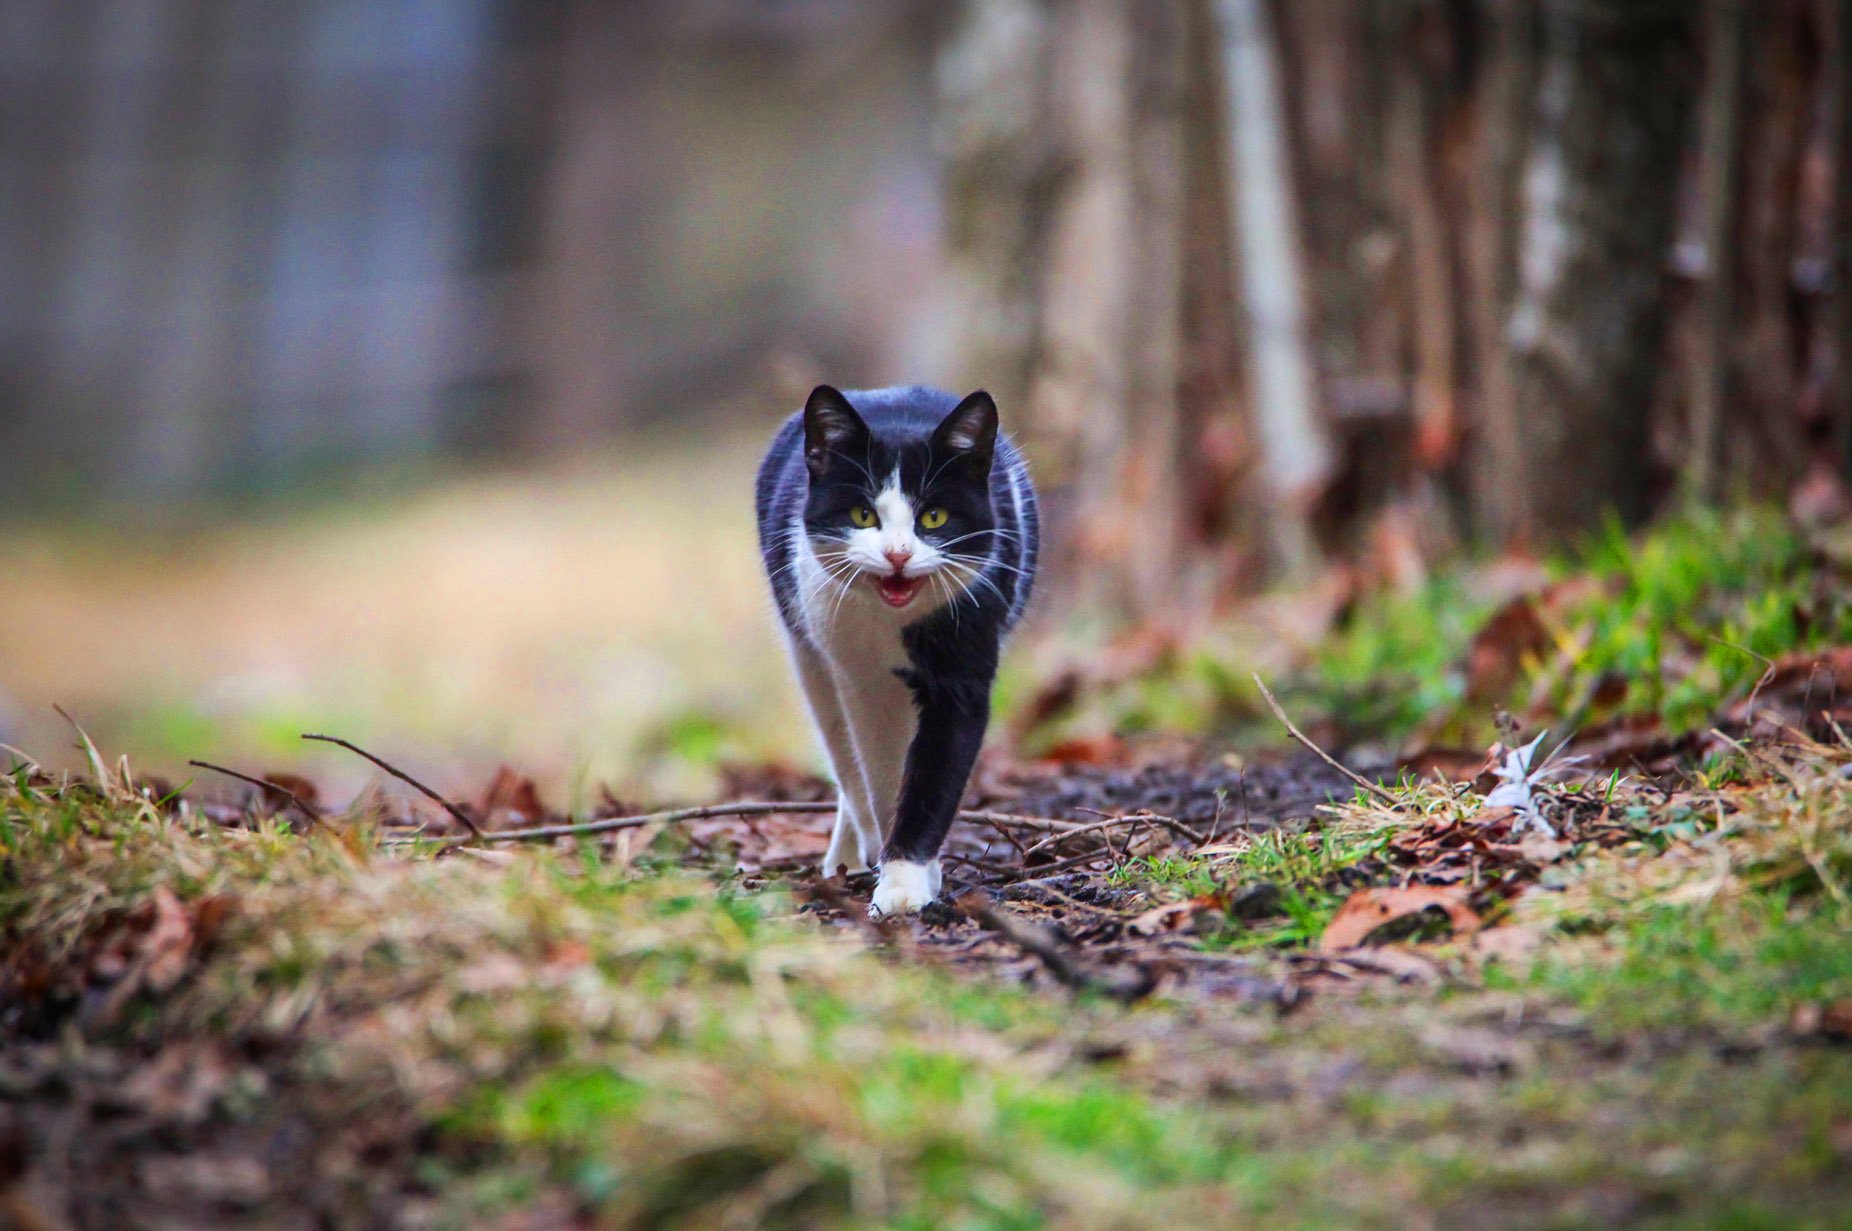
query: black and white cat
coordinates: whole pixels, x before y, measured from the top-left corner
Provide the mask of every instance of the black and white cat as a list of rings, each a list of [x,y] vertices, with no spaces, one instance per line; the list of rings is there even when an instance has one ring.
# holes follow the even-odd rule
[[[843,392],[821,385],[778,433],[758,473],[757,512],[762,552],[796,671],[839,787],[839,805],[823,874],[880,868],[870,913],[879,916],[920,910],[939,894],[939,856],[984,738],[1001,642],[1021,616],[1033,586],[1038,548],[1038,504],[1020,453],[999,431],[996,404],[981,390],[964,398],[922,387]]]

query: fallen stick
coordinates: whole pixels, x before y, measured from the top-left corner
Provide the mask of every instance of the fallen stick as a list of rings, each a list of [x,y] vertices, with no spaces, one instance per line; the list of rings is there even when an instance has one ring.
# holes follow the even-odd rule
[[[520,829],[481,831],[479,840],[489,844],[524,841],[539,841],[560,837],[621,831],[658,823],[674,824],[711,818],[761,816],[777,814],[812,814],[837,812],[838,804],[832,801],[743,801],[683,808],[658,812]],[[960,812],[959,819],[993,825],[1011,820],[1044,830],[1051,826],[1070,824],[1049,818],[1007,817],[992,813]],[[387,845],[407,845],[422,840],[415,838],[387,839]]]
[[[433,789],[377,756],[342,738],[319,734],[303,733],[300,738],[304,740],[330,743],[353,752],[374,764],[389,774],[413,787],[438,804],[453,818],[463,825],[478,842],[486,836],[476,822],[457,805]]]
[[[1134,825],[1149,818],[1135,815],[1129,816],[1113,817],[1103,820],[1085,824],[1073,830],[1056,831],[1037,841],[1023,852],[1025,862],[1028,855],[1052,845],[1056,846],[1072,838],[1087,834],[1125,825]]]
[[[1037,879],[1045,878],[1054,873],[1068,870],[1104,860],[1117,861],[1117,855],[1109,849],[1101,849],[1048,864],[1021,869],[1026,872],[1031,871],[1038,874]],[[1000,884],[1025,883],[1005,881]]]
[[[1377,799],[1393,807],[1400,807],[1400,802],[1392,794],[1378,784],[1367,779],[1339,762],[1301,732],[1291,720],[1257,673],[1253,673],[1253,678],[1270,710],[1283,724],[1294,739],[1348,779]]]
[[[310,805],[295,792],[287,787],[236,771],[216,764],[195,759],[189,760],[188,765],[213,771],[258,787],[265,791],[274,791],[282,795],[302,813],[312,827],[322,820],[320,809]]]
[[[835,813],[838,805],[833,802],[777,802],[753,801],[699,806],[646,814],[606,818],[589,821],[509,830],[489,831],[482,833],[482,842],[493,843],[544,840],[559,837],[611,832],[637,828],[656,823],[673,824],[709,818],[761,816],[782,813]]]
[[[1094,981],[1074,964],[1051,930],[1025,921],[998,907],[982,892],[974,891],[957,898],[955,905],[959,911],[1008,942],[1039,960],[1055,979],[1064,986],[1077,991],[1093,986]]]

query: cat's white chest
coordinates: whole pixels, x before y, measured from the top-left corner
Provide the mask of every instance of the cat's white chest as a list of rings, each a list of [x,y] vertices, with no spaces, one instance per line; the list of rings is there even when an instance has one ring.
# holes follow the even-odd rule
[[[827,732],[832,706],[842,719],[841,747],[831,747],[838,774],[852,776],[841,785],[859,796],[861,814],[873,822],[882,841],[891,833],[908,752],[918,726],[918,713],[912,691],[901,674],[910,666],[903,635],[906,625],[921,613],[891,608],[869,589],[864,576],[847,577],[847,588],[830,577],[805,542],[796,546],[797,605],[804,637],[824,661],[829,697],[808,696],[819,726]]]
[[[853,682],[873,684],[899,680],[895,673],[909,665],[902,631],[918,613],[890,608],[871,592],[860,574],[840,580],[827,576],[808,543],[799,536],[796,546],[795,570],[800,598],[799,609],[807,638],[823,653],[842,683]]]

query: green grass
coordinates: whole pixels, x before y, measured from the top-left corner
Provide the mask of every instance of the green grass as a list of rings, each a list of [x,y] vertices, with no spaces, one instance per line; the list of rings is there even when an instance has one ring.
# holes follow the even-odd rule
[[[1241,1000],[1116,1003],[1040,992],[868,951],[854,932],[819,929],[778,889],[748,895],[669,868],[618,868],[590,852],[515,851],[506,861],[388,857],[360,824],[309,835],[228,829],[170,813],[124,789],[53,788],[20,774],[0,784],[0,982],[30,968],[48,978],[27,1033],[140,1054],[210,1037],[265,1058],[267,1099],[221,1100],[212,1115],[233,1123],[282,1110],[319,1134],[379,1122],[414,1149],[430,1225],[463,1227],[560,1201],[604,1226],[1081,1228],[1230,1225],[1276,1228],[1447,1226],[1703,1225],[1726,1216],[1823,1225],[1852,1116],[1852,1052],[1772,1047],[1735,1060],[1686,1039],[1694,1023],[1767,1029],[1801,1000],[1848,994],[1837,886],[1850,791],[1831,770],[1794,782],[1749,765],[1758,802],[1703,825],[1704,807],[1644,819],[1636,847],[1573,869],[1549,898],[1563,903],[1532,973],[1477,992],[1469,979],[1440,999],[1381,983],[1347,995],[1318,990],[1289,1016]],[[1309,941],[1400,824],[1358,802],[1313,830],[1276,833],[1204,860],[1142,860],[1119,874],[1154,897],[1193,897],[1269,883],[1301,895],[1305,907],[1204,938],[1270,970],[1267,949]],[[95,955],[138,934],[127,924],[164,888],[194,920],[208,898],[231,903],[215,936],[171,987],[144,990],[115,1018],[85,1012],[108,983]],[[1571,1010],[1621,1046],[1517,1027]],[[1482,1035],[1514,1056],[1498,1073],[1460,1064]],[[1722,865],[1730,891],[1690,897],[1695,878]],[[1408,788],[1413,811],[1459,806],[1432,788]],[[1724,866],[1706,844],[1731,842]]]
[[[1109,878],[1118,885],[1139,889],[1157,901],[1213,898],[1220,909],[1197,919],[1196,928],[1204,948],[1227,951],[1260,951],[1309,947],[1317,942],[1345,900],[1359,886],[1382,879],[1386,870],[1382,860],[1390,841],[1406,821],[1372,813],[1357,799],[1352,806],[1358,819],[1346,824],[1296,824],[1244,835],[1209,853],[1131,858],[1115,868]],[[1456,806],[1450,798],[1434,794],[1419,797],[1411,813]]]
[[[1469,563],[1447,568],[1413,593],[1383,591],[1367,595],[1291,669],[1268,668],[1287,707],[1304,723],[1329,722],[1354,737],[1393,741],[1416,735],[1451,743],[1490,743],[1493,711],[1502,707],[1537,725],[1582,727],[1618,715],[1655,715],[1674,731],[1703,726],[1720,705],[1747,694],[1773,657],[1852,642],[1852,587],[1828,553],[1815,549],[1778,511],[1751,507],[1684,514],[1632,535],[1615,526],[1545,563],[1544,577],[1565,587],[1540,608],[1554,645],[1522,664],[1519,679],[1506,696],[1469,704],[1465,666],[1471,640],[1506,597],[1496,569]],[[1121,734],[1190,731],[1232,735],[1276,732],[1249,680],[1266,650],[1218,628],[1199,644],[1180,647],[1141,672],[1104,683],[1030,737],[1031,747],[1053,742],[1073,731],[1103,725]],[[1033,697],[1035,691],[1017,682],[1005,699]]]
[[[1727,512],[1695,511],[1631,536],[1616,526],[1547,566],[1553,582],[1587,579],[1587,592],[1560,611],[1544,613],[1558,639],[1556,650],[1531,664],[1505,703],[1522,714],[1534,699],[1544,713],[1578,723],[1616,715],[1654,714],[1676,731],[1703,725],[1722,702],[1746,694],[1765,669],[1766,658],[1852,641],[1852,606],[1844,584],[1822,584],[1831,574],[1797,531],[1773,509],[1748,507]],[[1487,714],[1463,713],[1465,685],[1462,666],[1468,645],[1494,606],[1465,581],[1469,573],[1444,574],[1413,595],[1382,595],[1366,601],[1318,653],[1296,692],[1359,730],[1381,733],[1428,729],[1485,736]],[[1594,700],[1600,685],[1611,685],[1618,695]]]
[[[1732,1030],[1779,1022],[1799,1004],[1852,999],[1852,915],[1835,905],[1801,904],[1784,892],[1754,894],[1732,907],[1709,909],[1654,907],[1626,920],[1604,938],[1607,954],[1592,959],[1570,955],[1543,963],[1537,974],[1540,986],[1590,1008],[1610,1032],[1677,1027]]]

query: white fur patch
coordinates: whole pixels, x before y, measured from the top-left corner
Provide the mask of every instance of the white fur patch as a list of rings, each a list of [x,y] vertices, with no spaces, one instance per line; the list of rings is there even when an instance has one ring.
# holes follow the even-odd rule
[[[859,849],[864,867],[872,864],[893,827],[907,753],[918,726],[911,691],[896,672],[910,665],[901,634],[905,626],[930,611],[930,590],[905,609],[888,608],[858,571],[818,550],[803,533],[801,523],[794,527],[795,574],[805,646],[793,650],[808,703],[826,745],[847,813],[848,833],[839,821],[823,871],[830,876]],[[883,557],[879,571],[883,576],[892,569]]]
[[[917,912],[937,898],[942,885],[940,864],[936,859],[927,863],[897,860],[883,863],[870,908],[870,915],[877,918]]]
[[[878,838],[860,823],[853,807],[845,798],[838,810],[821,873],[826,877],[864,872],[873,867],[879,853]],[[847,788],[839,784],[839,791],[846,792]]]

